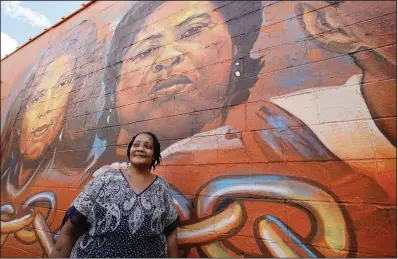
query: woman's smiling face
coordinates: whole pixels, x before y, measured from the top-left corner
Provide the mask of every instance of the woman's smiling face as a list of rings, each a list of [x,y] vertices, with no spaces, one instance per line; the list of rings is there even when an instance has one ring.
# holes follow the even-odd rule
[[[189,112],[209,109],[209,101],[218,98],[219,104],[226,92],[231,70],[231,60],[234,54],[234,50],[227,26],[221,14],[215,10],[210,2],[182,2],[169,2],[160,6],[149,16],[136,36],[135,40],[126,53],[122,68],[122,74],[117,95],[117,106],[121,107],[134,103],[134,108],[118,110],[122,125],[124,121],[132,122],[154,117],[161,118],[177,104],[182,111]],[[182,119],[176,126],[176,130],[187,126]],[[159,107],[155,107],[152,100],[156,98],[160,103]],[[183,10],[173,14],[169,14],[176,10]],[[163,130],[158,127],[157,132]]]
[[[21,153],[29,160],[37,160],[60,133],[70,93],[73,88],[74,80],[74,76],[72,72],[73,65],[73,56],[66,54],[59,57],[47,67],[46,72],[38,85],[34,86],[35,88],[29,98],[26,111],[22,123],[20,146]]]

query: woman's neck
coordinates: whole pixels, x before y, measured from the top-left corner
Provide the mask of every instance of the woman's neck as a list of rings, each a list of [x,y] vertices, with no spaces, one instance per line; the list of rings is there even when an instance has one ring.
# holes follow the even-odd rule
[[[140,177],[145,178],[151,175],[146,166],[137,166],[129,164],[131,165],[126,170],[130,177],[131,176],[136,177]]]

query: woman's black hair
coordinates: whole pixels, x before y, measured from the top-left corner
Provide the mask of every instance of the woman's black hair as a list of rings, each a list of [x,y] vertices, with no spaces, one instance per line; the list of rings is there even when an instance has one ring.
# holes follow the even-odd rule
[[[161,152],[160,143],[156,135],[151,132],[142,132],[137,134],[132,138],[132,139],[128,145],[127,150],[127,155],[129,163],[130,161],[130,151],[136,137],[141,134],[146,134],[151,136],[153,140],[154,144],[154,156],[151,165],[149,169],[150,170],[153,168],[155,171],[155,167],[161,162]]]
[[[226,3],[222,1],[210,1],[214,7],[220,12],[227,24],[232,43],[236,48],[237,51],[231,62],[231,72],[228,86],[223,105],[228,106],[236,105],[246,101],[250,94],[249,90],[257,81],[258,74],[264,65],[261,60],[250,57],[250,53],[259,34],[259,30],[262,23],[262,5],[261,1],[253,1],[249,2],[241,1]],[[136,37],[146,20],[152,12],[168,1],[137,1],[123,17],[116,27],[107,56],[106,66],[103,79],[105,87],[106,97],[105,102],[107,107],[115,108],[115,100],[114,93],[119,84],[122,65],[125,57],[131,45],[133,45]],[[102,126],[107,126],[107,124],[118,125],[117,111],[111,114],[104,112],[101,121],[107,120],[108,123],[101,123]],[[235,75],[235,64],[238,60],[241,67],[239,67],[251,72],[249,74],[240,76]],[[244,19],[239,21],[243,12],[247,12]],[[225,121],[227,109],[224,109],[223,119]],[[109,122],[108,116],[111,116],[111,122]],[[249,7],[252,11],[247,13]]]
[[[87,98],[100,95],[101,87],[100,78],[97,78],[97,85],[94,81],[94,77],[99,77],[95,71],[100,70],[103,65],[104,42],[97,42],[97,28],[94,22],[85,20],[77,26],[53,41],[42,56],[40,56],[30,69],[29,74],[15,100],[11,105],[6,117],[1,136],[1,154],[2,152],[1,171],[2,175],[7,171],[13,172],[11,178],[15,178],[21,161],[25,161],[25,168],[36,168],[43,160],[47,155],[55,150],[68,150],[68,152],[58,152],[57,156],[67,165],[74,168],[85,168],[94,161],[91,159],[87,159],[92,145],[95,133],[95,130],[88,131],[86,126],[89,115],[82,111]],[[73,61],[74,88],[70,94],[65,113],[64,119],[62,125],[62,135],[55,138],[41,157],[35,161],[30,161],[24,160],[24,156],[20,151],[20,135],[22,127],[22,122],[25,115],[29,100],[35,89],[42,79],[46,69],[54,60],[63,55],[71,53],[74,57]],[[80,113],[80,117],[85,119],[85,123],[75,123],[81,118],[74,118]],[[72,153],[79,153],[81,159],[76,159],[76,156]]]

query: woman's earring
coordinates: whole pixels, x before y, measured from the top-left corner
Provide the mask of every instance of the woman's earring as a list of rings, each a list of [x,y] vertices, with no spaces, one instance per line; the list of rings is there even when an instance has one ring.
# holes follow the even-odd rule
[[[107,118],[107,122],[108,126],[110,122],[110,118],[111,114],[110,114],[109,114]],[[112,109],[110,109],[109,112],[110,113],[112,112]]]
[[[62,139],[63,133],[63,128],[59,136],[59,140],[61,143]]]
[[[241,75],[241,71],[240,73],[239,69],[241,66],[240,61],[239,60],[235,62],[235,66],[237,67],[235,71],[235,76],[238,77]]]

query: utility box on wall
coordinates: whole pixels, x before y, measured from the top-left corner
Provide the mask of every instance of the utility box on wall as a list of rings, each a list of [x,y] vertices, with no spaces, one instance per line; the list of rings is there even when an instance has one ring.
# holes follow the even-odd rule
[[[180,257],[396,257],[396,1],[216,1],[130,2],[94,1],[1,60],[1,257],[48,257],[52,250],[65,212],[86,183],[98,172],[117,162],[122,167],[127,160],[126,147],[132,137],[139,132],[150,131],[157,135],[161,143],[163,163],[153,171],[171,185],[176,206],[182,221],[178,231]]]

